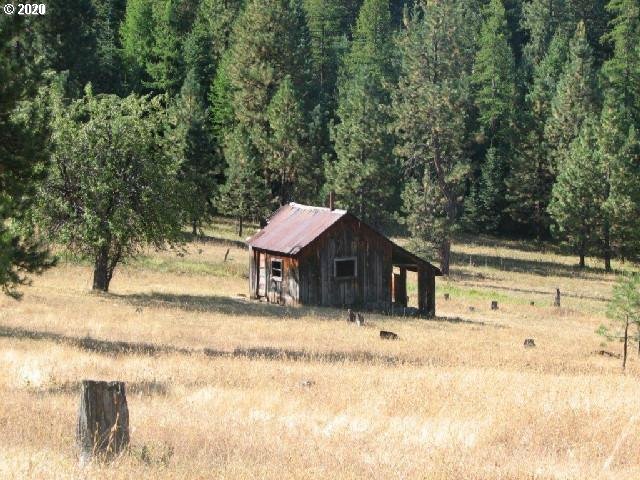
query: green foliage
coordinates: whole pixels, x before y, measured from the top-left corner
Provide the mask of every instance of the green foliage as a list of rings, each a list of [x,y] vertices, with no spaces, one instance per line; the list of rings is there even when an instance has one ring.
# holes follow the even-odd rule
[[[299,97],[289,76],[284,78],[270,104],[267,113],[271,134],[266,158],[266,162],[270,167],[270,175],[269,180],[272,185],[277,185],[277,195],[275,199],[281,206],[296,198],[303,200],[308,192],[314,187],[308,184],[309,157],[305,147],[307,134],[304,114]]]
[[[248,132],[244,131],[241,126],[236,126],[228,136],[225,150],[228,167],[226,173],[226,183],[221,187],[218,199],[218,206],[221,211],[233,216],[239,220],[239,234],[241,237],[243,222],[248,219],[254,220],[266,217],[270,211],[269,189],[261,175],[258,153],[251,141]]]
[[[480,177],[477,182],[472,188],[465,209],[466,221],[472,224],[472,229],[477,229],[489,232],[497,232],[503,219],[501,213],[505,210],[506,198],[506,189],[505,180],[507,169],[507,161],[497,148],[489,147],[483,164]]]
[[[183,148],[183,161],[180,172],[181,182],[184,189],[184,197],[183,204],[188,224],[192,226],[192,230],[194,234],[201,230],[203,222],[208,221],[214,212],[213,205],[213,199],[224,168],[220,156],[216,155],[217,151],[210,125],[200,86],[197,81],[195,72],[191,70],[187,76],[177,103],[178,130]]]
[[[605,336],[608,340],[619,340],[623,342],[623,370],[626,365],[629,336],[629,327],[635,325],[638,333],[637,338],[640,347],[640,275],[634,274],[628,277],[621,277],[613,290],[613,296],[608,306],[607,313],[612,322],[609,326],[602,325],[597,332],[601,335]]]
[[[363,220],[379,227],[389,220],[389,212],[393,211],[393,203],[399,177],[393,154],[394,141],[389,129],[390,117],[386,105],[388,101],[388,95],[376,78],[363,73],[341,88],[341,98],[338,113],[341,122],[334,128],[333,135],[338,160],[327,164],[326,171],[327,183],[326,190],[335,192],[338,205],[347,209]]]
[[[127,0],[126,12],[124,20],[121,25],[120,32],[124,63],[127,77],[126,82],[127,87],[135,92],[142,92],[144,85],[148,84],[151,80],[146,70],[147,64],[151,62],[154,46],[154,35],[155,25],[153,11],[154,0]]]
[[[285,78],[289,78],[293,91],[297,92],[299,108],[302,113],[303,123],[308,124],[310,108],[308,96],[310,84],[311,63],[309,34],[300,0],[251,0],[239,18],[233,35],[234,41],[230,55],[233,60],[228,65],[228,73],[233,96],[233,108],[238,129],[252,143],[252,148],[262,161],[262,179],[270,184],[273,199],[279,198],[283,189],[294,190],[299,187],[285,185],[287,180],[277,176],[282,173],[278,157],[270,155],[272,132],[269,116],[269,107]],[[305,183],[299,176],[295,181]],[[309,144],[303,147],[310,151]]]
[[[336,191],[338,205],[347,208],[365,221],[380,226],[388,219],[393,208],[398,176],[393,155],[394,138],[389,131],[390,117],[389,112],[390,96],[388,92],[394,74],[390,67],[392,42],[391,33],[391,19],[388,0],[365,0],[355,27],[353,44],[347,56],[339,90],[338,123],[331,134],[338,160],[326,164],[327,191]]]
[[[584,23],[579,23],[574,37],[570,43],[568,57],[561,76],[558,82],[556,93],[551,103],[551,114],[545,127],[545,136],[547,143],[553,146],[551,152],[554,161],[552,166],[558,170],[565,158],[571,144],[578,134],[585,119],[596,112],[598,100],[596,90],[596,83],[592,51],[587,41]]]
[[[404,169],[412,180],[408,183],[403,196],[406,211],[409,215],[408,224],[417,244],[425,244],[420,250],[426,250],[435,238],[441,243],[438,247],[442,272],[448,274],[451,235],[459,224],[459,216],[469,170],[469,158],[465,148],[470,136],[467,121],[470,104],[470,77],[473,60],[473,34],[475,27],[464,2],[428,2],[421,5],[411,19],[401,41],[402,59],[399,85],[394,94],[393,108],[396,119],[394,129],[398,139],[397,154],[403,161]],[[424,216],[412,213],[419,206],[419,211],[426,210]]]
[[[491,146],[495,144],[508,144],[512,139],[516,100],[516,79],[515,64],[509,41],[509,33],[505,10],[501,0],[491,0],[485,12],[486,17],[481,30],[479,41],[480,47],[476,54],[475,59],[472,80],[474,88],[475,103],[479,113],[478,120],[480,127],[480,132],[485,142]]]
[[[95,96],[88,89],[84,97],[67,106],[58,101],[52,122],[52,157],[48,177],[39,191],[37,208],[35,214],[40,227],[49,237],[73,250],[89,256],[95,260],[94,289],[107,291],[115,268],[122,260],[134,255],[147,245],[161,248],[166,242],[176,239],[180,229],[177,176],[179,161],[175,148],[176,142],[167,130],[165,108],[160,97],[153,98],[132,96],[122,99],[113,95]]]
[[[0,287],[4,292],[13,296],[18,296],[17,286],[26,282],[25,274],[39,272],[51,264],[42,248],[31,235],[23,235],[21,226],[35,197],[35,188],[41,176],[41,169],[46,151],[40,123],[35,112],[22,102],[29,92],[25,91],[27,80],[24,62],[17,49],[17,43],[23,38],[24,26],[3,15],[0,19]]]
[[[560,165],[557,180],[553,187],[552,198],[549,207],[549,211],[555,223],[553,230],[554,235],[571,246],[580,256],[580,266],[585,267],[585,256],[593,246],[597,245],[600,231],[603,223],[603,205],[606,200],[607,191],[604,166],[597,147],[598,134],[595,117],[588,117],[583,123],[579,136],[572,143],[565,159]]]

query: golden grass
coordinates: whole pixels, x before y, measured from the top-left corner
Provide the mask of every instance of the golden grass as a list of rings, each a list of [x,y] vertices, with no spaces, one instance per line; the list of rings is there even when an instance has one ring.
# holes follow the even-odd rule
[[[36,279],[21,302],[0,299],[0,479],[116,478],[226,478],[230,479],[271,478],[584,479],[640,479],[640,412],[640,361],[633,352],[625,375],[618,360],[593,353],[601,349],[617,353],[620,345],[604,345],[594,331],[602,322],[613,279],[596,269],[574,277],[571,258],[525,251],[516,245],[488,246],[465,244],[456,247],[457,260],[451,280],[438,279],[438,321],[430,321],[366,314],[366,328],[347,325],[340,310],[312,308],[288,309],[247,301],[247,252],[232,248],[227,263],[222,260],[228,247],[197,243],[189,245],[184,258],[169,252],[154,253],[117,271],[109,296],[89,293],[90,272],[87,266],[66,263]],[[133,443],[130,452],[113,463],[78,470],[73,441],[79,381],[86,378],[127,381]],[[398,332],[398,342],[381,342],[377,331],[382,328]],[[551,306],[556,285],[566,294],[561,309]],[[537,348],[524,349],[524,338],[535,338]],[[501,302],[498,312],[488,308],[493,297]],[[451,301],[441,299],[444,291],[451,293]]]

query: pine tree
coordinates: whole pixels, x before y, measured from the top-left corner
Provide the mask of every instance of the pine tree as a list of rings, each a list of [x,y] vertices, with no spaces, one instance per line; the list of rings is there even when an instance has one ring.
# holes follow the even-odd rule
[[[267,157],[267,162],[270,166],[271,173],[270,182],[278,188],[275,200],[283,205],[294,199],[303,200],[313,186],[306,183],[308,179],[309,159],[308,153],[305,148],[305,143],[307,134],[304,113],[297,93],[289,76],[282,81],[268,108],[268,118],[271,133]]]
[[[598,244],[600,231],[603,220],[602,209],[606,200],[607,188],[603,181],[605,177],[604,167],[597,148],[597,128],[596,117],[592,115],[584,120],[578,137],[571,143],[568,154],[559,166],[558,176],[553,188],[549,211],[555,223],[553,230],[555,236],[572,247],[579,256],[581,269],[585,266],[585,257],[590,248]]]
[[[620,105],[628,112],[631,120],[636,126],[640,125],[640,49],[637,44],[640,37],[640,3],[636,0],[611,0],[606,7],[613,17],[610,26],[610,31],[603,37],[603,41],[613,47],[613,56],[604,63],[602,70],[604,81],[604,87],[611,101]]]
[[[145,90],[144,86],[150,83],[151,79],[146,69],[152,59],[154,44],[154,35],[155,25],[153,11],[154,0],[127,0],[126,13],[120,29],[123,59],[125,64],[126,82],[127,87],[133,91],[140,93]]]
[[[200,231],[203,223],[209,219],[213,212],[213,199],[216,193],[217,182],[222,173],[223,167],[217,154],[200,87],[194,71],[190,71],[181,90],[177,109],[181,143],[183,147],[183,162],[181,166],[180,177],[184,192],[184,199],[183,203],[186,215],[186,220],[191,227],[194,235]]]
[[[391,20],[388,0],[365,0],[356,24],[353,43],[346,59],[339,90],[338,124],[334,127],[332,136],[335,146],[337,161],[327,164],[326,171],[327,181],[326,190],[333,190],[337,194],[338,204],[352,211],[362,219],[378,226],[390,217],[394,198],[397,174],[394,168],[393,137],[388,130],[390,119],[388,112],[390,101],[389,88],[394,79],[394,73],[390,67],[392,39]]]
[[[262,178],[267,181],[277,175],[278,167],[270,162],[269,152],[271,132],[268,115],[269,105],[285,77],[289,76],[294,90],[301,95],[299,99],[306,124],[311,108],[307,95],[309,91],[310,81],[311,62],[308,31],[300,0],[251,0],[239,18],[234,31],[234,38],[228,72],[233,95],[233,106],[238,127],[247,134],[262,163]],[[272,198],[278,197],[280,190],[280,183],[276,182],[272,185]],[[304,147],[310,150],[309,144]]]
[[[242,6],[243,0],[202,0],[197,11],[197,15],[190,31],[184,42],[184,59],[187,72],[193,71],[196,76],[196,80],[205,92],[213,80],[219,63],[223,55],[230,47],[232,29]]]
[[[509,41],[509,33],[505,10],[501,0],[491,0],[485,11],[485,17],[480,34],[480,47],[476,54],[472,79],[476,106],[478,110],[479,133],[477,137],[484,151],[488,145],[489,150],[483,160],[479,177],[473,184],[465,213],[468,222],[488,231],[494,231],[500,226],[505,206],[505,190],[504,179],[507,173],[507,161],[511,148],[515,123],[515,109],[517,98],[515,64]]]
[[[225,153],[228,164],[225,184],[221,187],[217,205],[220,210],[238,219],[238,235],[242,237],[244,221],[248,219],[263,219],[269,212],[269,201],[270,191],[261,175],[261,169],[259,155],[251,141],[248,133],[238,126],[227,136]]]
[[[326,190],[335,191],[338,204],[352,212],[366,222],[379,227],[389,220],[392,210],[398,175],[393,154],[393,137],[388,128],[390,120],[386,104],[388,95],[377,79],[364,73],[351,80],[350,85],[341,87],[341,100],[338,112],[341,122],[334,128],[333,135],[338,161],[328,163],[326,169],[327,184]]]
[[[179,0],[160,0],[153,3],[153,44],[150,58],[145,67],[151,80],[144,85],[155,92],[166,93],[174,97],[179,91],[184,79],[184,60],[182,56],[182,40],[179,29],[180,26],[178,12]]]
[[[399,85],[394,94],[395,131],[399,142],[396,152],[403,160],[405,170],[414,180],[408,184],[403,195],[410,229],[417,249],[422,252],[428,251],[431,245],[437,248],[442,272],[448,274],[452,234],[458,226],[466,181],[470,170],[468,156],[465,147],[468,142],[467,116],[470,108],[469,102],[470,76],[473,60],[472,38],[476,27],[463,2],[427,2],[421,4],[410,20],[401,44],[403,55]]]
[[[544,128],[551,111],[551,102],[557,89],[557,85],[567,56],[569,40],[562,32],[558,32],[554,37],[544,58],[534,69],[533,82],[526,97],[525,111],[520,121],[518,132],[522,140],[514,145],[513,160],[506,181],[507,190],[506,195],[508,213],[512,220],[534,234],[539,240],[547,235],[550,219],[547,211],[554,179],[554,171],[551,163],[550,146],[545,143]]]
[[[96,15],[93,27],[96,38],[96,74],[92,81],[92,87],[96,93],[124,93],[124,86],[123,65],[120,42],[118,31],[125,14],[126,0],[93,0]]]
[[[545,128],[545,139],[550,146],[554,169],[560,168],[560,164],[566,158],[569,147],[580,131],[583,121],[597,110],[597,102],[596,83],[591,46],[587,42],[584,24],[580,23],[570,44],[568,57],[551,104],[551,114],[547,121]]]
[[[524,55],[525,61],[531,73],[543,60],[547,54],[551,42],[555,35],[570,36],[572,27],[571,16],[565,0],[532,0],[523,6],[522,26],[528,36],[528,41],[524,47]]]
[[[51,264],[45,253],[32,235],[24,235],[20,228],[25,221],[29,210],[35,198],[35,188],[41,179],[38,173],[42,168],[46,151],[44,139],[23,114],[20,110],[19,103],[26,98],[27,94],[34,94],[26,89],[30,84],[25,63],[18,46],[25,36],[25,26],[22,19],[14,20],[11,16],[0,16],[0,287],[4,293],[17,297],[16,287],[26,282],[25,274],[40,272]]]

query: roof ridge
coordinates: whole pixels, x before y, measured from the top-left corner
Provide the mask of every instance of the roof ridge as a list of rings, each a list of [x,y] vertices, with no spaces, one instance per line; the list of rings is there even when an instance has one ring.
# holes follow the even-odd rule
[[[305,210],[315,210],[322,211],[331,212],[339,214],[346,214],[348,210],[336,209],[331,209],[327,207],[314,206],[301,204],[294,202],[290,202],[289,205],[290,207]]]

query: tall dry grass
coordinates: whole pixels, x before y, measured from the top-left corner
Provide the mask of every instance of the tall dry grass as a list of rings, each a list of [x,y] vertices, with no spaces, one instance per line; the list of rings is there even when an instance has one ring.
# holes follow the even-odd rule
[[[640,413],[640,362],[634,354],[624,375],[618,359],[597,354],[601,350],[617,353],[619,345],[605,345],[593,331],[605,321],[603,301],[610,293],[612,278],[595,269],[579,277],[572,275],[570,260],[551,253],[539,254],[508,246],[461,245],[451,280],[438,280],[438,320],[430,321],[366,314],[366,328],[349,326],[338,309],[286,309],[247,301],[246,252],[232,248],[228,262],[222,260],[228,247],[193,243],[184,257],[155,252],[117,272],[109,296],[89,293],[90,270],[81,264],[65,264],[35,280],[22,301],[0,299],[0,478],[172,478],[358,478],[493,479],[640,479]],[[120,380],[127,382],[132,432],[131,451],[114,463],[78,470],[73,442],[79,380],[86,378]],[[396,342],[383,342],[377,337],[380,328],[396,331],[402,337]],[[567,294],[560,309],[551,306],[556,285]],[[535,338],[536,349],[524,349],[524,338]],[[500,302],[499,311],[489,310],[491,298]],[[464,256],[488,258],[486,266]],[[451,293],[451,301],[441,299],[444,291]],[[540,255],[537,269],[530,255]]]

